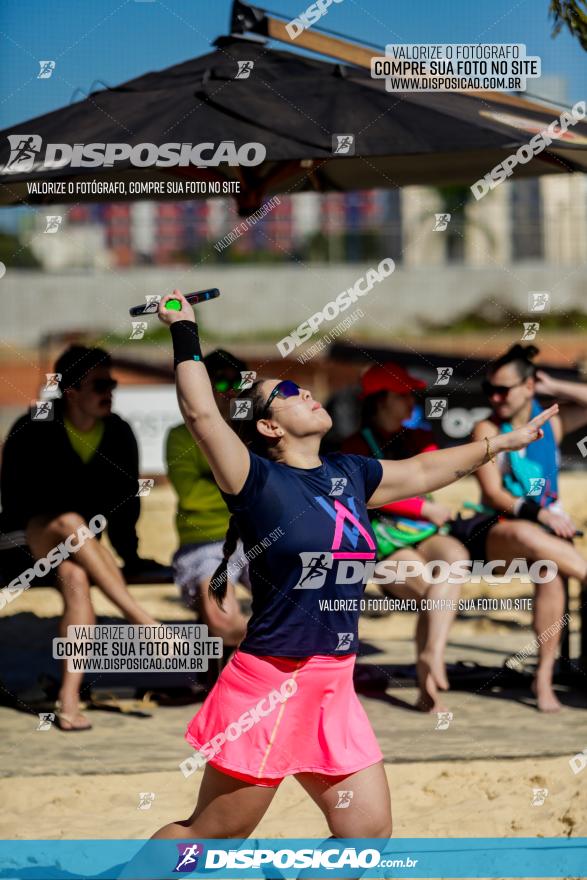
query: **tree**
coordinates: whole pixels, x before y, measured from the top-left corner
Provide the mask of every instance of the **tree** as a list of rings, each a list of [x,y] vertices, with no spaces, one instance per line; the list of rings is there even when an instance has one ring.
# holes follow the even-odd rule
[[[549,10],[549,14],[553,21],[553,28],[552,35],[557,36],[560,32],[565,24],[572,36],[578,39],[583,49],[587,51],[587,11],[586,0],[551,0]]]

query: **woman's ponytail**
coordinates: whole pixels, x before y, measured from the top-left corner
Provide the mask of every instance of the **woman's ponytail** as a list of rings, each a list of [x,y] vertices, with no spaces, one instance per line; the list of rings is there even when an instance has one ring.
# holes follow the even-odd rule
[[[208,593],[209,597],[213,598],[221,609],[227,593],[228,575],[228,561],[236,549],[239,536],[238,527],[234,513],[230,518],[223,546],[223,558],[216,570],[210,582]]]
[[[533,345],[522,345],[516,342],[508,351],[491,363],[488,372],[489,376],[493,375],[497,370],[506,365],[513,364],[515,367],[520,379],[524,380],[535,375],[536,371],[536,367],[533,361],[539,353],[539,349]]]

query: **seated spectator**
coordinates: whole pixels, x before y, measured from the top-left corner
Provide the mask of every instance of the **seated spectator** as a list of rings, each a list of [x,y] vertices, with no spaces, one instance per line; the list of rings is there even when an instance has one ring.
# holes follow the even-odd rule
[[[494,511],[461,522],[462,539],[476,558],[505,560],[506,564],[517,558],[525,558],[529,565],[540,559],[553,560],[559,573],[549,582],[535,584],[534,627],[538,643],[538,664],[532,687],[539,711],[557,712],[561,705],[553,689],[553,672],[560,640],[561,620],[565,612],[565,594],[563,577],[576,577],[585,589],[587,582],[587,560],[572,544],[576,526],[562,508],[558,493],[559,446],[565,435],[587,425],[587,385],[555,379],[533,364],[538,348],[517,344],[491,364],[483,387],[493,411],[492,417],[475,425],[473,439],[492,438],[503,432],[511,431],[543,411],[536,395],[552,397],[560,404],[560,412],[543,426],[543,437],[524,451],[497,454],[496,463],[488,462],[474,474],[480,485],[482,504]]]
[[[166,459],[169,478],[178,496],[176,523],[180,545],[173,558],[174,576],[186,605],[198,610],[202,622],[209,627],[209,634],[222,638],[226,647],[237,646],[245,634],[246,620],[240,611],[235,593],[234,582],[240,581],[248,585],[247,565],[240,542],[228,565],[229,581],[227,595],[222,610],[208,594],[210,580],[223,558],[223,546],[230,515],[212,474],[211,468],[184,423],[169,430],[166,446]],[[229,418],[230,401],[236,397],[241,385],[241,372],[246,370],[246,365],[226,351],[216,350],[205,357],[204,362],[209,374],[216,402],[225,419]]]
[[[112,392],[118,383],[111,376],[111,356],[102,349],[71,346],[58,358],[54,369],[61,377],[59,384],[61,398],[53,401],[52,418],[35,422],[28,413],[18,419],[11,429],[4,445],[0,478],[3,530],[24,530],[28,546],[35,560],[46,557],[50,551],[98,515],[105,517],[110,541],[126,565],[133,570],[157,564],[139,558],[136,525],[140,511],[140,501],[137,496],[139,469],[137,444],[130,426],[112,411]],[[152,624],[157,623],[130,595],[122,572],[111,553],[97,540],[88,540],[55,568],[56,583],[62,594],[64,606],[59,632],[64,638],[70,625],[93,625],[96,620],[90,597],[90,585],[95,583],[131,623]],[[57,723],[63,731],[86,731],[91,725],[78,709],[83,672],[71,672],[64,661],[61,685],[55,710]]]
[[[380,459],[401,460],[438,448],[429,430],[407,428],[404,424],[411,416],[415,403],[414,392],[425,387],[425,383],[412,376],[397,364],[387,363],[367,370],[361,378],[363,404],[360,431],[346,440],[341,447],[343,452],[374,456]],[[459,541],[438,531],[451,519],[451,510],[427,497],[417,497],[391,503],[376,511],[370,511],[378,545],[380,562],[391,560],[429,563],[435,560],[453,562],[469,558],[466,549]],[[446,582],[428,584],[420,575],[407,577],[405,584],[381,584],[382,591],[398,598],[449,600],[444,607],[419,612],[416,633],[417,674],[420,693],[417,706],[424,711],[437,712],[444,710],[438,691],[449,689],[444,657],[450,627],[455,617],[460,585]]]

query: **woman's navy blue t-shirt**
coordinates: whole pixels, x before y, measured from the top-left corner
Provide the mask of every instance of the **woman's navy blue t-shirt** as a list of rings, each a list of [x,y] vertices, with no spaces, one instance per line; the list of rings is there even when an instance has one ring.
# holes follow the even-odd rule
[[[377,460],[357,455],[335,453],[323,457],[321,467],[301,469],[274,462],[250,452],[250,471],[239,495],[223,494],[230,512],[235,514],[247,558],[253,598],[252,613],[240,650],[260,656],[306,657],[313,655],[350,654],[358,652],[358,622],[364,585],[364,564],[376,561],[375,539],[368,520],[366,503],[382,480],[382,464]]]

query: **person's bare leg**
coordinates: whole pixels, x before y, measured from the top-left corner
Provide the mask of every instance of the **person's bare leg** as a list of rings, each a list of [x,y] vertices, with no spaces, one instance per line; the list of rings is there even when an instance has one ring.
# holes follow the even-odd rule
[[[59,633],[61,637],[66,638],[68,626],[78,626],[93,625],[96,621],[90,598],[90,584],[85,571],[73,562],[67,560],[57,568],[57,583],[63,598],[64,608],[62,617],[59,624]],[[89,729],[90,725],[88,719],[79,711],[80,693],[84,672],[68,670],[66,659],[62,665],[62,680],[58,696],[59,706],[60,724],[63,729]]]
[[[415,633],[416,648],[417,652],[417,657],[420,657],[424,652],[428,638],[428,625],[429,615],[425,612],[420,612],[418,615]]]
[[[91,583],[95,584],[119,609],[130,622],[137,624],[153,625],[158,622],[142,608],[132,597],[121,572],[110,553],[95,537],[84,543],[72,556],[78,566],[84,569]],[[48,522],[35,518],[27,525],[27,542],[37,557],[46,555],[49,550],[76,532],[79,527],[87,524],[77,513],[66,513],[59,516]],[[41,549],[39,553],[33,546]]]
[[[504,558],[508,562],[515,558],[527,557],[529,563],[541,559],[549,560],[555,562],[562,577],[574,577],[582,583],[587,582],[587,559],[569,542],[545,531],[540,525],[525,520],[505,520],[492,527],[488,535],[487,548],[491,553],[489,558]],[[495,548],[506,551],[502,557],[494,553]]]
[[[297,774],[296,779],[313,799],[323,813],[332,836],[336,838],[365,838],[387,840],[392,836],[392,818],[390,793],[383,762],[379,762],[359,771],[345,776],[328,776],[312,773]],[[349,807],[342,809],[336,806],[339,802],[338,790],[352,791]],[[299,876],[304,877],[304,871]]]
[[[167,839],[184,839],[188,840],[230,838],[247,838],[254,830],[266,812],[275,794],[277,789],[246,783],[206,765],[195,809],[189,818],[172,822],[164,826],[154,833],[150,840]],[[124,869],[119,878],[141,877],[141,867],[149,867],[152,875],[152,856],[148,847],[136,856]]]
[[[428,640],[429,612],[421,609],[418,613],[418,618],[415,635],[417,656],[416,661],[416,667],[419,690],[418,707],[423,711],[436,713],[447,710],[439,700],[438,686],[427,654],[423,654],[422,650]],[[414,599],[418,601],[427,595],[430,587],[419,575],[407,576],[404,583],[380,583],[380,588],[386,593],[401,599]],[[419,554],[418,550],[405,548],[391,555],[387,560],[424,563],[424,558]],[[376,576],[373,581],[377,583]]]
[[[565,609],[565,592],[563,580],[558,575],[552,582],[543,584],[536,584],[536,593],[533,623],[535,633],[539,641],[539,652],[538,665],[532,688],[537,700],[538,708],[544,712],[558,712],[562,707],[552,688],[553,673],[560,642],[560,632],[556,625],[564,615]],[[551,634],[540,639],[553,624],[555,624]]]
[[[196,807],[188,819],[170,823],[157,831],[151,839],[184,837],[188,831],[191,838],[246,838],[252,833],[267,810],[278,788],[260,786],[241,781],[208,765],[205,768]]]
[[[587,562],[570,543],[547,533],[534,523],[523,521],[507,521],[496,524],[491,530],[487,541],[488,557],[496,559],[504,559],[508,563],[515,558],[526,558],[529,564],[539,559],[551,560],[557,564],[559,573],[550,583],[535,585],[534,619],[532,624],[538,637],[551,626],[558,623],[564,614],[565,602],[564,584],[560,575],[576,577],[583,582],[587,576]],[[538,666],[532,689],[537,697],[538,710],[548,712],[558,711],[561,707],[552,687],[553,670],[561,634],[556,633],[540,643]]]
[[[221,609],[214,599],[209,597],[208,590],[211,578],[200,581],[197,588],[198,596],[197,606],[201,622],[208,626],[209,635],[222,638],[224,646],[228,647],[232,646],[236,647],[243,640],[246,630],[246,619],[241,612],[236,596],[235,587],[231,581],[228,582],[226,595]]]
[[[448,607],[438,607],[428,613],[424,641],[419,656],[429,665],[438,687],[445,691],[450,688],[446,671],[445,654],[450,628],[456,617],[461,587],[459,583],[440,582],[430,585],[425,598],[437,601],[443,600],[449,603]],[[467,549],[453,537],[436,535],[422,542],[418,547],[419,552],[428,564],[434,560],[442,560],[451,564],[468,558]]]

